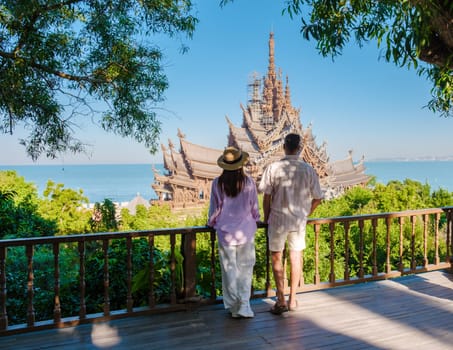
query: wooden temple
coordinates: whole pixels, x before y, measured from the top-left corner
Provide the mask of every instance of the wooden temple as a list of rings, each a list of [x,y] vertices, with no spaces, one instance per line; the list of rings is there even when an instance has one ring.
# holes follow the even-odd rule
[[[347,189],[359,185],[364,185],[371,179],[366,173],[362,158],[358,163],[354,164],[351,151],[346,159],[333,162],[329,161],[325,142],[318,147],[310,125],[304,128],[300,120],[300,110],[293,107],[291,101],[291,95],[288,79],[283,83],[280,69],[277,75],[274,58],[274,37],[272,32],[269,39],[269,60],[267,74],[261,79],[254,73],[248,85],[248,102],[246,106],[241,104],[243,119],[241,126],[236,126],[226,117],[229,129],[227,146],[234,146],[247,152],[251,155],[245,171],[258,182],[266,166],[272,162],[283,157],[283,138],[290,132],[301,134],[303,142],[303,149],[300,156],[304,161],[312,165],[319,175],[326,198],[332,198],[342,193]],[[153,167],[154,181],[152,186],[158,197],[158,201],[170,201],[175,206],[187,206],[204,203],[210,199],[211,181],[221,173],[221,169],[217,166],[217,159],[223,151],[189,142],[178,128],[179,148],[178,150],[170,139],[167,147],[162,145],[163,158],[165,173],[161,174]]]

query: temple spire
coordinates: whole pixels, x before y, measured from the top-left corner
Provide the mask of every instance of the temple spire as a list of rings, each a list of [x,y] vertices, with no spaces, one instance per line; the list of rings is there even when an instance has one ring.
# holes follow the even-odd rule
[[[290,88],[289,83],[289,79],[287,75],[286,78],[285,95],[285,102],[286,108],[289,112],[292,109],[291,96]]]
[[[275,65],[275,58],[274,53],[275,51],[274,34],[273,32],[270,33],[269,42],[269,61],[268,72],[268,76],[272,81],[274,83],[276,78]]]
[[[267,75],[264,79],[263,94],[263,103],[262,110],[263,114],[268,116],[273,114],[274,107],[273,104],[273,99],[276,80],[275,64],[274,51],[274,35],[272,31],[269,38],[269,62]]]

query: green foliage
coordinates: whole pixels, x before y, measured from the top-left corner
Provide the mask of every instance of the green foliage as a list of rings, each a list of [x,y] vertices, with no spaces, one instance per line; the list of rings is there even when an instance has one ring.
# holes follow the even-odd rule
[[[199,295],[209,297],[211,292],[212,277],[211,264],[212,251],[211,248],[211,233],[202,233],[197,235],[197,249],[196,253],[197,265],[197,281],[196,290]],[[217,240],[215,240],[214,247],[214,274],[215,278],[214,285],[216,291],[216,295],[221,295],[222,286],[221,283],[221,274],[220,265],[218,257],[218,251]]]
[[[448,24],[453,20],[453,6],[451,2],[430,0],[421,2],[414,2],[402,0],[389,2],[372,2],[364,0],[352,1],[304,0],[293,0],[287,2],[286,12],[292,17],[301,16],[302,25],[301,32],[306,40],[313,39],[317,41],[317,47],[323,56],[331,55],[333,57],[340,54],[348,42],[353,39],[361,46],[371,40],[376,41],[378,47],[384,46],[384,58],[402,67],[414,67],[419,73],[434,82],[432,91],[433,99],[428,106],[434,111],[440,112],[443,116],[453,116],[453,46],[450,39],[451,31]],[[425,61],[429,66],[420,64]]]
[[[116,208],[114,203],[109,199],[104,199],[103,203],[96,202],[94,206],[92,216],[90,219],[90,224],[92,232],[101,232],[118,231],[119,224],[116,213]]]
[[[109,283],[109,298],[110,308],[113,310],[125,309],[127,298],[127,252],[125,240],[113,240],[108,247]],[[104,303],[104,271],[105,257],[101,242],[95,242],[87,246],[87,262],[86,274],[87,312],[91,313],[102,312]],[[132,289],[132,295],[135,306],[142,306],[148,304],[149,285],[149,272],[150,250],[148,242],[145,238],[132,239],[132,274],[133,278]],[[169,295],[171,286],[170,279],[170,271],[168,267],[170,264],[170,253],[153,248],[153,258],[155,270],[154,289],[154,295],[157,302],[166,302]],[[181,287],[181,278],[179,273],[179,285]],[[180,254],[178,258],[176,259],[181,260]],[[179,261],[178,266],[182,266]]]
[[[339,198],[323,202],[316,210],[312,217],[353,216],[357,215],[400,211],[453,205],[453,193],[442,189],[431,192],[430,185],[407,179],[403,181],[389,181],[387,185],[376,183],[366,188],[352,188]],[[349,247],[349,259],[345,262],[345,245],[346,239],[344,227],[340,225],[336,225],[332,234],[329,226],[322,225],[318,241],[318,253],[320,258],[318,269],[321,281],[328,281],[330,272],[330,243],[333,238],[334,270],[336,278],[341,278],[346,270],[346,262],[350,277],[357,277],[362,269],[364,274],[372,273],[375,262],[379,272],[384,270],[386,260],[387,230],[384,222],[379,221],[375,230],[369,221],[365,222],[361,232],[357,221],[350,223],[348,235]],[[396,219],[390,230],[390,258],[391,268],[397,270],[401,264],[406,268],[410,267],[412,262],[412,253],[418,266],[423,264],[424,239],[423,234],[423,221],[416,221],[415,230],[412,234],[412,224],[408,219],[403,224],[403,236],[400,240],[399,223]],[[315,269],[315,245],[313,227],[307,226],[307,247],[304,252],[304,271],[306,283],[311,283],[314,277]],[[428,256],[433,262],[434,246],[434,227],[430,226],[427,240]],[[445,239],[440,239],[439,254],[444,257],[446,252]],[[373,240],[374,234],[376,241],[376,257],[373,256]],[[445,221],[440,221],[440,232],[445,226]],[[400,243],[402,247],[403,256],[400,262]],[[361,246],[363,256],[360,256]]]
[[[155,106],[163,100],[163,94],[168,85],[162,64],[163,57],[162,50],[157,44],[163,35],[171,37],[185,35],[190,39],[198,21],[192,13],[192,0],[139,1],[135,0],[60,1],[2,0],[0,4],[0,131],[13,133],[17,126],[23,124],[29,128],[31,134],[21,141],[30,157],[36,159],[43,154],[53,158],[63,151],[79,152],[84,150],[84,145],[74,137],[73,131],[77,118],[88,116],[105,130],[144,143],[153,153],[157,148],[160,123]]]
[[[153,251],[154,275],[153,289],[156,303],[163,302],[170,302],[169,298],[171,294],[171,272],[169,268],[171,261],[171,251],[168,250],[164,251],[154,248]],[[150,288],[150,282],[149,278],[150,274],[149,255],[148,253],[148,259],[142,262],[141,269],[134,275],[132,289],[136,296],[141,296],[141,301],[137,305],[147,305],[147,298]],[[177,297],[181,296],[183,284],[183,257],[179,251],[175,250],[175,286]]]
[[[8,292],[7,305],[9,324],[13,325],[26,322],[28,296],[27,291],[27,258],[23,247],[13,248],[9,248],[6,263],[7,268],[6,272]],[[53,318],[54,302],[54,287],[53,283],[54,269],[54,260],[51,246],[41,246],[35,249],[33,257],[34,280],[33,297],[34,302],[33,306],[36,314],[36,321],[48,320]],[[79,285],[78,272],[76,269],[60,268],[60,292],[62,303],[62,317],[72,316],[77,313],[79,302]],[[69,248],[60,251],[59,257],[60,267],[65,266],[77,266],[77,258],[76,251]]]
[[[440,207],[449,206],[453,205],[453,193],[446,190],[442,188],[432,192],[431,197],[431,206],[434,207]]]
[[[16,171],[0,171],[0,239],[34,237],[41,236],[54,235],[57,231],[57,227],[56,222],[40,215],[38,211],[38,196],[36,188],[33,184],[25,182],[24,178],[17,175]]]
[[[255,239],[255,247],[256,261],[254,269],[254,274],[252,284],[255,290],[265,290],[266,284],[266,277],[267,267],[266,263],[267,259],[266,255],[267,251],[267,238],[264,229],[260,229],[256,232]]]
[[[9,192],[13,192],[14,194],[13,198],[15,204],[26,203],[31,206],[37,205],[38,201],[38,196],[36,186],[32,183],[26,182],[24,177],[20,176],[16,171],[10,170],[0,171],[0,191],[4,193]]]
[[[135,215],[130,214],[129,210],[126,208],[121,209],[121,222],[120,229],[124,231],[135,230],[146,230],[166,228],[171,228],[187,226],[185,217],[180,217],[172,212],[169,205],[159,205],[151,205],[148,209],[142,205],[137,205]]]
[[[43,194],[44,198],[39,202],[38,211],[42,217],[55,222],[58,224],[58,234],[63,235],[89,232],[88,222],[91,214],[87,209],[84,209],[84,205],[88,204],[88,198],[84,196],[82,190],[76,191],[72,189],[66,189],[63,184],[57,184],[49,180]]]
[[[375,228],[369,220],[361,228],[357,221],[352,221],[347,231],[341,223],[333,227],[321,225],[316,248],[314,227],[308,224],[303,269],[305,283],[312,283],[318,276],[321,281],[329,281],[331,273],[331,259],[333,254],[333,271],[335,279],[341,279],[347,272],[350,278],[372,273],[374,268],[383,271],[386,263],[387,228],[384,221],[379,221]],[[387,185],[375,183],[365,188],[353,188],[337,199],[322,202],[312,217],[348,216],[453,205],[453,194],[443,189],[431,192],[430,185],[407,179],[403,181],[390,181]],[[105,201],[97,208],[106,212],[107,223],[115,219],[120,230],[148,230],[175,227],[202,226],[206,225],[207,207],[197,215],[182,216],[172,213],[169,206],[138,207],[135,216],[124,209],[118,222],[112,201]],[[418,217],[414,226],[407,218],[402,225],[401,237],[397,218],[390,229],[390,263],[393,270],[410,267],[414,263],[422,266],[424,259],[424,223]],[[7,285],[8,291],[7,306],[10,325],[26,322],[27,306],[27,259],[23,248],[9,248],[7,256]],[[53,309],[53,287],[54,264],[52,246],[36,246],[33,258],[34,286],[34,306],[38,320],[52,319]],[[60,245],[60,294],[63,317],[75,316],[79,311],[80,279],[79,272],[79,252],[76,244]],[[85,266],[86,306],[88,314],[102,312],[104,305],[104,273],[105,255],[103,241],[86,243]],[[127,300],[127,251],[126,240],[110,240],[107,249],[107,259],[109,270],[109,302],[111,310],[125,309]],[[196,291],[201,296],[210,297],[212,280],[211,260],[214,247],[214,285],[217,295],[221,295],[221,272],[218,259],[217,242],[211,240],[211,232],[197,234],[197,277]],[[149,273],[151,256],[148,238],[133,238],[132,243],[132,297],[135,306],[147,305],[149,301]],[[156,235],[152,255],[155,270],[153,290],[156,303],[168,302],[172,292],[170,264],[171,248],[169,235]],[[8,217],[21,203],[19,198],[28,203],[38,203],[35,188],[16,178],[15,173],[9,173],[2,183],[17,184],[12,188],[23,195],[18,197],[14,192],[0,192],[0,219],[2,230],[9,225]],[[47,210],[49,216],[75,207],[83,195],[74,191],[69,191],[51,182],[46,191]],[[253,280],[253,289],[264,291],[267,267],[265,230],[258,230],[255,240],[256,248],[256,262]],[[177,234],[174,253],[175,257],[176,294],[179,298],[183,287],[183,258],[181,252],[182,238]],[[427,228],[427,257],[432,262],[434,258],[434,226],[431,221]],[[439,223],[439,259],[446,259],[445,232],[445,220]],[[62,214],[66,220],[73,220],[74,216]],[[114,229],[105,225],[101,231]],[[316,251],[319,257],[317,267],[315,257]],[[376,255],[374,256],[374,239],[376,243]],[[15,227],[11,226],[8,232],[14,232]],[[400,262],[400,248],[403,256]],[[73,224],[63,224],[64,228]],[[68,202],[66,208],[61,204]],[[0,172],[0,179],[5,175]]]

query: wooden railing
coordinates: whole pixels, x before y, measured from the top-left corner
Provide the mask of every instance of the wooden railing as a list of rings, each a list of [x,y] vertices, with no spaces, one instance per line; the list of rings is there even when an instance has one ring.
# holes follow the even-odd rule
[[[451,269],[453,265],[452,253],[453,249],[453,207],[445,207],[388,213],[343,217],[338,217],[315,219],[308,220],[308,225],[314,228],[314,274],[312,283],[307,283],[303,276],[299,291],[315,290],[388,278],[440,269]],[[328,253],[321,260],[320,253],[320,243],[323,230],[329,244]],[[320,276],[320,266],[322,262],[328,260],[328,276],[323,280]],[[351,251],[355,252],[357,263],[354,267],[350,265]],[[343,246],[339,249],[335,247],[335,242],[342,242]],[[351,240],[351,234],[354,230],[356,241]],[[337,270],[340,265],[342,276]],[[341,260],[342,266],[337,263]]]
[[[219,272],[216,266],[216,236],[213,230],[206,226],[144,231],[122,232],[4,240],[0,240],[0,335],[4,335],[47,328],[61,327],[100,320],[138,315],[145,313],[157,313],[189,309],[204,303],[213,303],[221,301],[216,292],[219,288]],[[310,219],[307,226],[307,245],[303,259],[304,265],[299,292],[333,287],[393,277],[432,270],[452,268],[453,236],[453,207],[445,207],[401,212],[345,217]],[[43,291],[52,297],[52,319],[36,320],[35,297],[37,289],[42,293],[43,286],[35,284],[35,251],[47,248],[51,259],[51,272],[46,277],[48,290]],[[112,280],[112,254],[111,250],[113,242],[119,242],[124,246],[122,266],[124,266],[124,300],[122,308],[111,308]],[[25,322],[18,324],[9,324],[13,307],[8,304],[8,280],[18,276],[25,276],[23,285],[26,308]],[[99,312],[87,312],[87,268],[91,268],[91,261],[97,261],[101,267],[101,303]],[[134,265],[136,242],[146,243],[146,265],[141,271],[145,271],[148,284],[144,303],[134,300],[133,286],[138,268]],[[62,300],[61,277],[67,270],[77,274],[78,293],[76,297],[78,313],[69,315],[64,312],[72,301]],[[264,261],[256,261],[265,276],[265,286],[253,290],[253,297],[274,296],[268,249]],[[197,257],[201,235],[206,236],[208,261],[203,273],[210,286],[199,292],[201,268]],[[162,279],[156,266],[156,240],[164,240],[168,249],[166,279]],[[9,258],[10,253],[18,254],[17,249],[23,250],[25,271],[12,271],[13,262]],[[65,266],[61,254],[65,249],[72,249],[76,256],[76,265]],[[266,225],[260,224],[256,239],[266,243]],[[167,294],[158,296],[156,287],[165,282]],[[102,258],[91,260],[94,253]]]

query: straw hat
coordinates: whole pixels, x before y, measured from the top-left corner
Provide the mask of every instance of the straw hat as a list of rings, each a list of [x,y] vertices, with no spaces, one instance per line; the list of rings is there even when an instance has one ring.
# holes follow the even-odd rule
[[[241,168],[248,161],[249,155],[247,152],[239,150],[234,147],[227,147],[217,161],[218,166],[225,170],[236,170]]]

